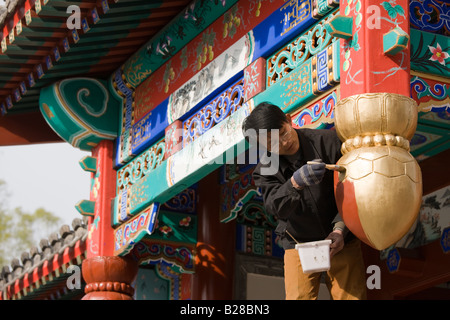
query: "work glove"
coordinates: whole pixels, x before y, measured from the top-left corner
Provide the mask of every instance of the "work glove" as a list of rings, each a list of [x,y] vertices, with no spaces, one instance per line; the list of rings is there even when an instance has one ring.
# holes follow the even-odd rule
[[[325,164],[321,159],[314,159],[313,161],[309,162],[294,172],[293,177],[294,181],[301,187],[309,186],[314,185],[320,183],[323,178],[326,169]]]

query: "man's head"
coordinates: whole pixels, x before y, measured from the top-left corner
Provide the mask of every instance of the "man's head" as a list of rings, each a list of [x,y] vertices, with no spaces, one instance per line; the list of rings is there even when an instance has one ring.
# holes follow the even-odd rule
[[[258,105],[244,121],[242,127],[243,133],[247,141],[255,141],[259,144],[264,146],[268,151],[282,155],[291,155],[298,151],[299,145],[298,135],[292,127],[292,124],[290,115],[286,115],[278,106],[265,102]],[[267,132],[267,139],[264,137]]]

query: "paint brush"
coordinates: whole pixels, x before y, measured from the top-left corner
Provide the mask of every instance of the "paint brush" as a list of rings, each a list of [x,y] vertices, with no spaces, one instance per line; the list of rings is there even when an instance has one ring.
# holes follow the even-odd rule
[[[346,169],[342,166],[337,165],[333,164],[325,164],[326,169],[341,172],[345,172]],[[312,161],[308,161],[307,164],[320,164],[321,162]]]

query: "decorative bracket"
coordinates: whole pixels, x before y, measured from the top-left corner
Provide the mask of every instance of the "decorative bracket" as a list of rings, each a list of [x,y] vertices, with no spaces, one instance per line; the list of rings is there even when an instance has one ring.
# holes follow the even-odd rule
[[[75,207],[78,212],[84,216],[89,216],[93,217],[94,216],[95,208],[95,201],[86,200],[82,200],[78,202]]]
[[[399,27],[395,27],[388,32],[383,35],[383,50],[384,54],[389,55],[394,55],[406,49],[408,45],[409,40],[409,36],[404,30]]]
[[[80,165],[84,171],[95,173],[97,170],[97,159],[96,157],[88,156],[84,156],[79,162]]]
[[[336,15],[336,16],[331,19],[331,20],[324,24],[325,28],[330,35],[334,37],[336,37],[344,39],[351,39],[353,36],[352,32],[353,30],[353,17],[348,17],[340,15]]]

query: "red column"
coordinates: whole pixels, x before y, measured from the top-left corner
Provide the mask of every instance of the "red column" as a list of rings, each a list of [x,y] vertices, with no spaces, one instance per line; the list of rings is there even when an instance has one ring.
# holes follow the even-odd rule
[[[92,180],[90,200],[95,202],[94,216],[89,218],[89,232],[87,242],[87,259],[83,261],[82,268],[82,273],[86,283],[84,300],[131,300],[134,292],[131,284],[137,276],[138,266],[136,262],[125,258],[113,256],[114,248],[114,236],[113,229],[111,225],[111,202],[115,195],[116,181],[116,172],[113,168],[113,142],[108,140],[102,140],[92,151],[92,156],[97,159],[96,172],[92,174]]]
[[[390,43],[388,32],[394,38],[398,38],[398,34],[404,33],[409,36],[409,0],[398,0],[393,2],[385,1],[386,2],[372,0],[356,1],[342,0],[340,4],[340,16],[353,18],[353,38],[341,42],[341,67],[340,100],[352,95],[379,92],[385,92],[401,94],[410,97],[410,61],[409,42],[407,48],[396,53],[384,53],[384,44]]]
[[[196,249],[195,266],[195,273],[193,279],[192,299],[197,300],[209,300],[232,299],[233,289],[233,282],[236,229],[234,221],[226,223],[221,223],[219,218],[220,194],[218,170],[216,170],[199,182],[198,189],[199,196],[198,211],[198,240]]]

